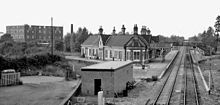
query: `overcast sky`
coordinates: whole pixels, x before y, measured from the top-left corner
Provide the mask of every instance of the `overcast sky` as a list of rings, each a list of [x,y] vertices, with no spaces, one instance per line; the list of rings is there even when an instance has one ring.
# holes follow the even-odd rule
[[[220,14],[220,0],[4,0],[0,0],[0,14],[1,12],[0,21],[0,32],[6,32],[6,25],[21,25],[25,24],[36,25],[50,25],[50,18],[53,17],[54,19],[54,25],[64,26],[64,35],[68,32],[70,32],[70,24],[74,24],[74,32],[80,27],[86,27],[89,31],[93,33],[97,33],[100,26],[102,26],[104,30],[104,33],[108,34],[111,33],[114,26],[116,27],[116,31],[119,32],[121,29],[122,24],[124,24],[127,31],[131,33],[133,29],[134,24],[137,24],[139,28],[139,32],[142,25],[149,27],[153,35],[157,35],[160,34],[165,36],[176,35],[187,37],[195,35],[206,30],[209,26],[213,26],[215,22],[216,17]]]

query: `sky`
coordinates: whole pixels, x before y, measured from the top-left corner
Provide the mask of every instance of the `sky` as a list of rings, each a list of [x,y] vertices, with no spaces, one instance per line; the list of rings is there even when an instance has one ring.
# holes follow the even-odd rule
[[[25,24],[34,25],[50,25],[51,16],[53,20],[54,25],[64,27],[64,35],[68,32],[70,32],[70,24],[73,24],[75,33],[79,27],[85,27],[90,31],[88,32],[97,33],[100,26],[102,26],[105,34],[110,34],[115,26],[117,32],[121,31],[121,28],[124,23],[126,28],[126,32],[132,33],[133,31],[134,24],[137,24],[139,28],[139,34],[141,28],[143,25],[148,27],[153,35],[160,35],[169,36],[174,35],[183,36],[186,38],[196,35],[208,29],[209,25],[213,27],[217,16],[220,15],[220,0],[0,0],[0,32],[6,32],[6,25],[21,25]]]

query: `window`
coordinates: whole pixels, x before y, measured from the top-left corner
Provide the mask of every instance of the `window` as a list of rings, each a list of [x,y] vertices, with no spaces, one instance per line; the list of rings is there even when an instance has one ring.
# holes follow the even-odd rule
[[[127,52],[126,56],[128,61],[130,58],[130,52]]]
[[[134,60],[139,60],[140,58],[140,52],[135,51],[134,54]]]
[[[108,58],[108,50],[105,50],[105,58]]]
[[[119,52],[115,51],[114,54],[114,58],[117,58],[118,53],[117,55],[117,53]]]
[[[92,52],[91,48],[90,50],[89,48],[89,56],[91,56]]]
[[[27,39],[29,39],[29,35],[27,35]]]
[[[119,51],[119,59],[122,59],[122,51]]]
[[[92,55],[95,56],[95,49],[91,49],[94,51],[92,51]]]
[[[112,50],[110,50],[110,58],[112,58]]]
[[[96,56],[98,56],[98,49],[96,49]]]

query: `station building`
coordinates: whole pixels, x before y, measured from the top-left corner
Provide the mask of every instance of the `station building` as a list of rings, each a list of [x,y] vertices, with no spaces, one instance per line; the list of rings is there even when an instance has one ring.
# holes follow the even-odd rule
[[[132,82],[133,80],[133,66],[132,61],[107,61],[107,62],[96,64],[81,68],[82,74],[81,73],[82,79],[82,86],[81,91],[83,95],[94,96],[92,95],[97,95],[99,91],[103,90],[103,93],[104,97],[114,97],[115,95],[115,94],[124,92],[125,89],[126,91],[127,84],[128,82]]]
[[[115,61],[125,61],[129,60],[144,63],[149,61],[150,60],[163,55],[168,52],[171,48],[171,45],[166,43],[160,43],[159,38],[159,36],[152,36],[149,29],[146,28],[146,26],[143,26],[141,30],[141,34],[138,34],[138,29],[137,25],[135,25],[133,30],[133,34],[127,34],[125,31],[126,27],[125,29],[124,24],[121,29],[121,33],[116,35],[115,31],[115,27],[113,30],[112,35],[105,35],[103,34],[103,30],[100,26],[99,32],[98,34],[89,36],[87,40],[83,41],[85,42],[81,44],[81,55],[87,58],[92,59],[110,60]]]

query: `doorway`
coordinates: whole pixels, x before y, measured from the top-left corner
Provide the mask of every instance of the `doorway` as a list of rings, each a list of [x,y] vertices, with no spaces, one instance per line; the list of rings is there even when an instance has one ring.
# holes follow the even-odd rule
[[[97,95],[100,90],[101,92],[101,79],[94,79],[94,90],[95,88],[94,94]]]

